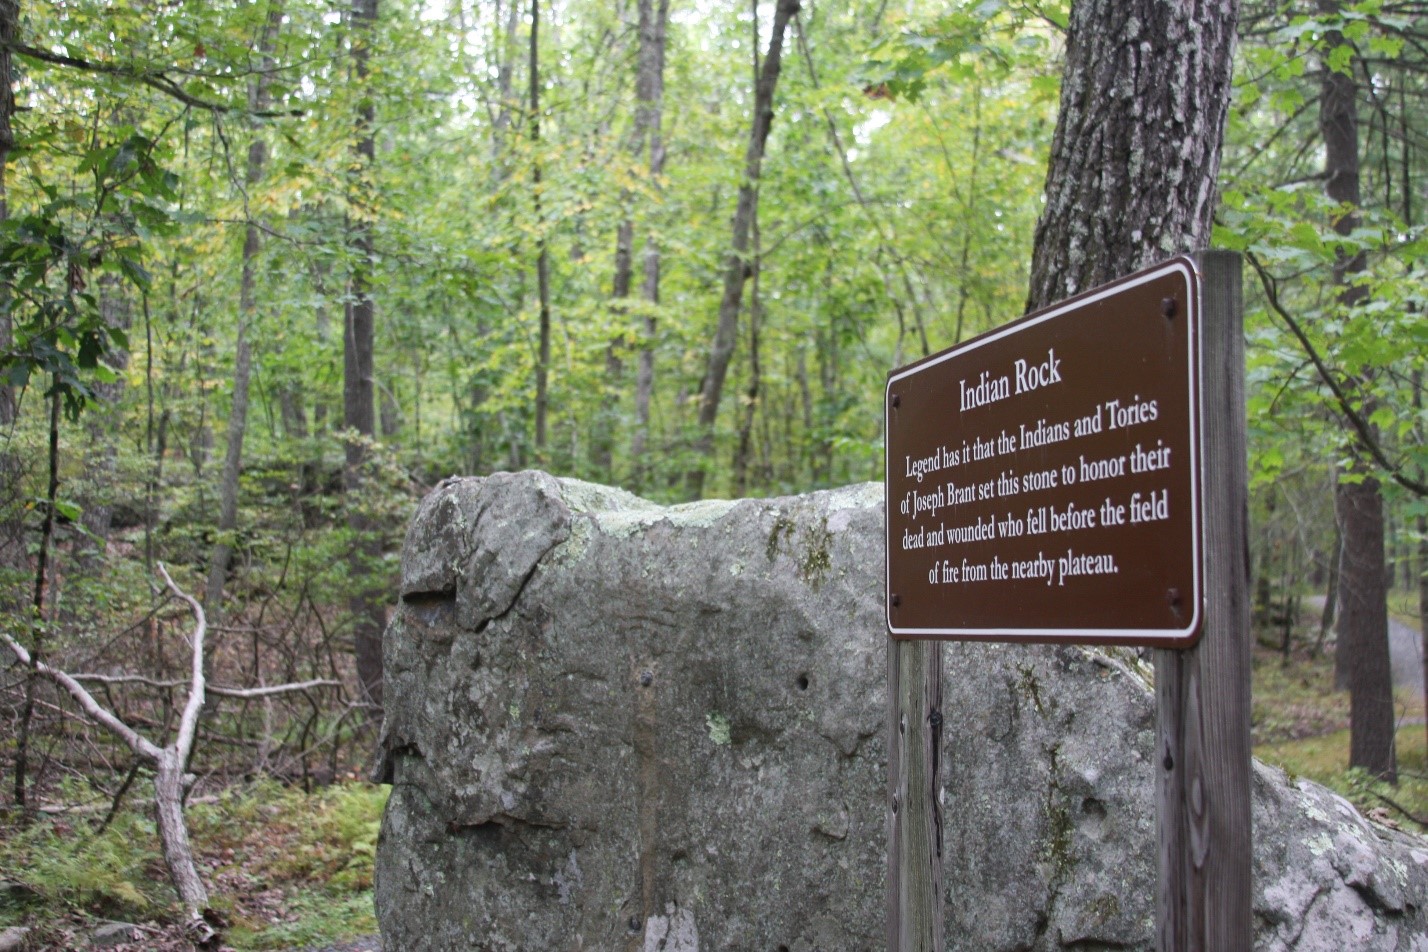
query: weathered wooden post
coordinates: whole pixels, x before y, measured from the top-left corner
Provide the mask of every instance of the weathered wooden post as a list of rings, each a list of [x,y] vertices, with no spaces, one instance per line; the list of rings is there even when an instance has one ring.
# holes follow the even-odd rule
[[[1252,943],[1251,886],[1247,504],[1239,258],[1229,253],[1185,255],[1068,300],[889,374],[886,395],[887,616],[889,635],[889,950],[942,951],[940,754],[941,682],[939,639],[1130,645],[1156,649],[1158,850],[1157,932],[1161,952],[1244,952]]]
[[[1205,593],[1203,635],[1195,647],[1155,650],[1157,710],[1157,823],[1159,840],[1158,941],[1162,952],[1249,950],[1252,946],[1250,675],[1251,667],[1244,373],[1240,258],[1227,252],[1198,255],[1201,276],[1200,337],[1204,417],[1201,424]]]
[[[888,647],[889,722],[888,727],[888,949],[909,952],[940,952],[944,949],[942,903],[942,822],[940,798],[941,678],[942,654],[940,642],[890,640]]]

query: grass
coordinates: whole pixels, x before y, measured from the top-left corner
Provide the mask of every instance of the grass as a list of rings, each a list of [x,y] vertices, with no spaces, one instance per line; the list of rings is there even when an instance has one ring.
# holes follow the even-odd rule
[[[229,790],[210,800],[192,803],[187,812],[196,857],[210,892],[212,906],[226,922],[226,948],[239,952],[325,944],[377,932],[371,893],[375,844],[387,788],[360,783],[339,783],[311,794],[266,781]],[[0,891],[0,926],[23,925],[34,928],[43,948],[69,948],[95,919],[115,919],[147,925],[156,949],[171,947],[163,938],[176,916],[175,899],[160,857],[152,821],[137,799],[101,833],[96,833],[101,804],[79,804],[80,812],[42,816],[27,828],[0,826],[0,868],[6,888]]]
[[[1288,659],[1263,644],[1256,644],[1253,657],[1252,692],[1252,734],[1255,757],[1282,768],[1292,776],[1309,778],[1342,794],[1366,814],[1387,823],[1422,832],[1428,829],[1428,732],[1424,725],[1424,700],[1416,692],[1400,690],[1395,695],[1398,728],[1396,732],[1399,784],[1387,785],[1349,767],[1349,694],[1334,689],[1333,656],[1330,652],[1315,654],[1308,649],[1317,630],[1317,620],[1310,626],[1307,620]]]
[[[1420,623],[1419,603],[1417,590],[1401,586],[1390,590],[1388,594],[1388,608],[1390,615],[1400,622],[1414,628],[1418,628]]]
[[[1264,761],[1281,767],[1293,777],[1305,777],[1339,792],[1367,815],[1387,824],[1419,832],[1428,831],[1428,744],[1425,740],[1425,727],[1422,723],[1400,726],[1396,733],[1399,782],[1395,786],[1375,780],[1362,771],[1348,769],[1349,733],[1346,729],[1315,737],[1257,746],[1254,754]]]

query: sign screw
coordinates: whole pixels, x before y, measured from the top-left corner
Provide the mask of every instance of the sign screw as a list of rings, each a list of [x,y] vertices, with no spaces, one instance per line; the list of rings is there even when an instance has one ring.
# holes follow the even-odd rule
[[[895,608],[900,606],[901,600],[900,595],[896,594],[891,594],[891,605]]]
[[[900,394],[892,394],[890,402],[892,407],[896,409],[900,406]]]
[[[1168,605],[1174,609],[1178,609],[1182,601],[1179,589],[1173,587],[1167,590],[1166,600]]]
[[[1176,315],[1178,311],[1178,303],[1176,299],[1172,297],[1167,297],[1162,300],[1161,305],[1161,312],[1164,317],[1168,319],[1173,319]]]

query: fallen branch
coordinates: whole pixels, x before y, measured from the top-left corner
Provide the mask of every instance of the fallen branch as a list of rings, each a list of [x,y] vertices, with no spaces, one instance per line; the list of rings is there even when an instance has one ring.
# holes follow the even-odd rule
[[[211,695],[241,699],[250,699],[308,690],[321,687],[341,687],[341,682],[329,679],[314,679],[308,681],[253,688],[240,688],[216,685],[207,685],[206,692]],[[159,689],[170,689],[183,686],[188,682],[177,680],[162,681],[139,675],[110,675],[83,673],[71,675],[75,681],[108,684],[138,684]]]
[[[208,919],[209,897],[195,864],[183,811],[183,795],[193,778],[183,772],[194,747],[199,717],[209,692],[247,699],[338,684],[332,681],[313,681],[247,689],[208,688],[203,671],[207,620],[202,606],[175,583],[161,563],[155,568],[172,594],[188,605],[196,623],[189,639],[192,651],[188,693],[176,735],[170,745],[157,746],[97,701],[81,682],[81,678],[105,684],[136,680],[157,685],[176,686],[135,676],[72,675],[36,658],[9,633],[0,631],[0,637],[19,661],[38,675],[63,688],[91,721],[102,726],[121,739],[137,757],[155,769],[154,794],[160,841],[170,877],[183,905],[186,918],[185,930],[193,944],[202,949],[217,948],[221,938]]]
[[[1396,810],[1406,818],[1417,824],[1421,827],[1428,829],[1428,819],[1415,814],[1408,809],[1391,798],[1381,793],[1375,791],[1374,794],[1377,798],[1389,806]]]

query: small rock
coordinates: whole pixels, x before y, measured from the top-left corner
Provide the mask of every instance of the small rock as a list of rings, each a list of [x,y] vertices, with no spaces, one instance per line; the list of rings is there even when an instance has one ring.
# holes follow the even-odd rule
[[[22,927],[8,927],[0,931],[0,952],[18,952],[25,947],[30,929]]]
[[[108,948],[137,940],[141,935],[142,930],[137,925],[121,922],[108,922],[96,928],[91,934],[90,943],[93,948]]]

